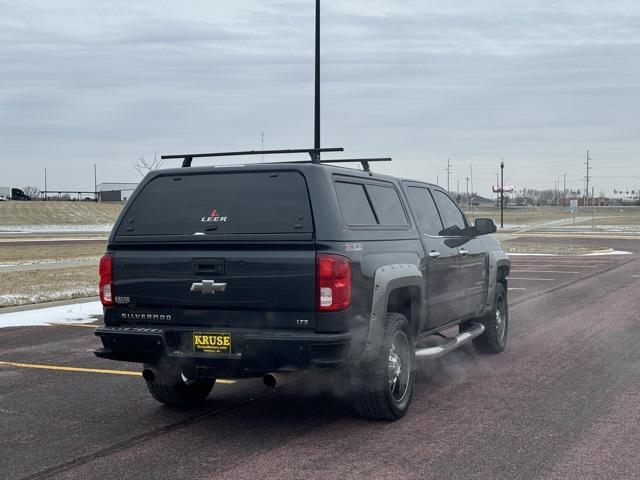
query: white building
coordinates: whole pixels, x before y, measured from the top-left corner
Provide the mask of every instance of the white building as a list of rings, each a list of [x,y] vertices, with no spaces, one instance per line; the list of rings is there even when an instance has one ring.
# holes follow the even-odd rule
[[[98,197],[100,201],[109,202],[123,202],[128,199],[138,185],[137,183],[114,183],[105,182],[97,184]]]

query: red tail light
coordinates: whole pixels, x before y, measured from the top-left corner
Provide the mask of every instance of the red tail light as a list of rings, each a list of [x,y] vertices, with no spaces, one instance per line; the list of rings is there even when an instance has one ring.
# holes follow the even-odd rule
[[[113,258],[111,254],[106,254],[100,259],[99,268],[99,291],[100,299],[103,305],[111,305],[114,303],[113,298]]]
[[[340,255],[330,254],[317,254],[317,301],[319,311],[337,311],[345,309],[350,305],[351,293],[351,267],[349,259]]]

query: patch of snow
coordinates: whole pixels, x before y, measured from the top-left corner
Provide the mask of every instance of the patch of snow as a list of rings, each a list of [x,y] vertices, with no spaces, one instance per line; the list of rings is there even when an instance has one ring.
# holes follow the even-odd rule
[[[100,257],[81,257],[77,258],[58,259],[38,260],[24,262],[12,263],[0,263],[0,269],[5,268],[21,266],[42,265],[65,263],[87,262],[95,260],[99,260]]]
[[[76,298],[94,296],[98,294],[97,286],[93,286],[91,287],[85,287],[63,290],[58,290],[49,292],[28,294],[0,294],[0,306],[12,306],[30,304],[35,304],[50,301],[71,298]]]
[[[79,323],[88,323],[96,320],[94,317],[103,313],[102,306],[99,301],[92,302],[80,303],[16,312],[0,314],[0,328],[23,326],[40,326],[52,324]]]
[[[541,253],[507,253],[507,257],[516,256],[548,256],[559,257],[570,256],[574,257],[595,256],[618,255],[626,255],[633,254],[633,252],[624,251],[620,251],[611,249],[606,251],[599,251],[583,254],[563,254]]]
[[[611,251],[598,252],[594,252],[586,254],[581,255],[584,256],[596,256],[615,255],[628,255],[633,254],[633,252],[625,251],[613,250],[609,250]]]
[[[507,255],[508,257],[515,256],[564,256],[559,254],[541,253],[518,253],[508,252]]]

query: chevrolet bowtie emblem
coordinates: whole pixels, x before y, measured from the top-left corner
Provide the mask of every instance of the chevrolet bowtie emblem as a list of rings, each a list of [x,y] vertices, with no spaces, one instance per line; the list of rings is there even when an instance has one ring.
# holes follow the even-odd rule
[[[221,292],[225,291],[227,284],[225,283],[216,283],[215,280],[203,280],[200,282],[196,282],[192,283],[190,290],[194,292],[200,292],[204,294],[214,294],[217,292]]]

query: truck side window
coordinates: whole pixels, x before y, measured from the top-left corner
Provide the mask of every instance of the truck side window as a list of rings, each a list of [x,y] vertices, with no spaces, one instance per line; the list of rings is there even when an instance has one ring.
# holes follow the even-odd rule
[[[409,186],[407,189],[409,195],[409,199],[414,210],[422,233],[434,236],[438,235],[443,228],[443,226],[432,196],[427,188]]]
[[[455,236],[460,234],[467,226],[464,216],[460,210],[450,197],[441,191],[435,190],[435,198],[441,214],[444,225],[444,229],[440,234]]]
[[[378,225],[373,212],[372,207],[365,191],[364,184],[343,182],[335,182],[335,187],[341,211],[344,219],[348,225]]]
[[[393,187],[388,186],[368,184],[367,189],[374,205],[376,214],[381,225],[394,226],[406,226],[408,222],[401,202],[397,191]]]

